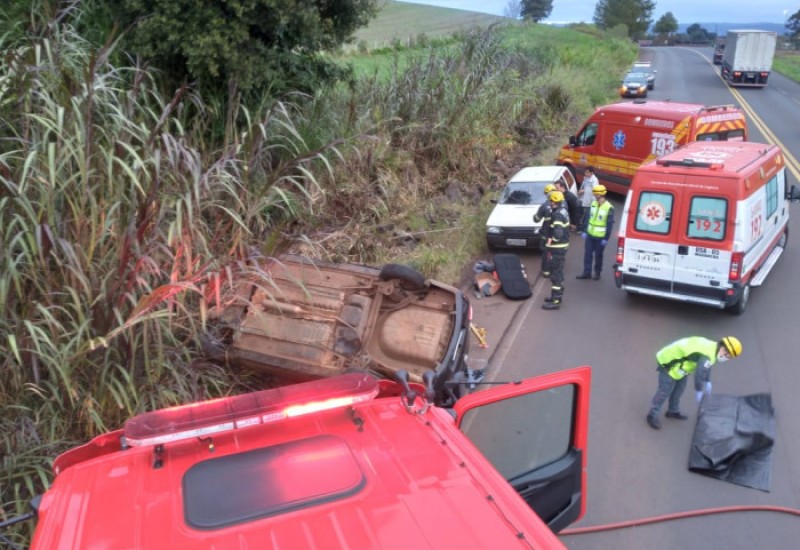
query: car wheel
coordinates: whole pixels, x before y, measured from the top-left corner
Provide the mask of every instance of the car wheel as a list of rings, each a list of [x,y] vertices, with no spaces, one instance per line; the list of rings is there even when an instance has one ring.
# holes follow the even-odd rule
[[[748,283],[744,288],[741,296],[738,302],[729,308],[730,312],[736,315],[741,315],[745,310],[749,302],[750,286]]]
[[[785,250],[788,243],[789,230],[787,226],[784,232],[779,241],[777,244],[777,246],[781,247]]]
[[[399,264],[385,264],[381,270],[379,276],[380,280],[387,280],[396,279],[404,283],[406,287],[416,290],[424,288],[425,284],[425,277],[418,271],[408,266]]]

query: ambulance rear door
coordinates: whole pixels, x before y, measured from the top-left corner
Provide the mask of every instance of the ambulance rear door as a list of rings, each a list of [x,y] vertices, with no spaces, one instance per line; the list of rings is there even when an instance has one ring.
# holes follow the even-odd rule
[[[650,187],[646,186],[633,193],[630,206],[632,217],[626,232],[623,269],[627,280],[631,286],[662,292],[671,292],[678,249],[678,232],[682,229],[680,208],[682,203],[681,198],[682,189],[677,186],[664,186]]]
[[[723,301],[728,282],[734,224],[727,221],[736,207],[728,197],[714,193],[712,189],[721,187],[713,183],[714,178],[704,176],[701,181],[704,185],[689,185],[685,191],[683,213],[680,219],[674,219],[680,237],[675,258],[673,285],[674,291],[681,294],[687,293],[702,299],[704,298],[716,301]]]

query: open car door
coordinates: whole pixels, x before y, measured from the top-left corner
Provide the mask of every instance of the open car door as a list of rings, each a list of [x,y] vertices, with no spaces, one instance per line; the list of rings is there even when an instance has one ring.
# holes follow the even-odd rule
[[[583,489],[586,485],[586,448],[588,436],[588,423],[591,367],[586,366],[499,386],[468,395],[458,400],[454,407],[457,425],[515,489],[544,522],[556,533],[582,517],[586,511]]]

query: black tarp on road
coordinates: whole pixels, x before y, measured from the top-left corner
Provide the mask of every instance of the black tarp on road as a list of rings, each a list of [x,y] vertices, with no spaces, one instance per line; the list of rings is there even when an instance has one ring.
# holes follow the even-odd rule
[[[717,395],[713,394],[704,397],[701,403],[689,458],[689,470],[701,474],[740,485],[769,492],[771,481],[772,448],[775,436],[775,417],[770,394],[757,394],[745,396]]]

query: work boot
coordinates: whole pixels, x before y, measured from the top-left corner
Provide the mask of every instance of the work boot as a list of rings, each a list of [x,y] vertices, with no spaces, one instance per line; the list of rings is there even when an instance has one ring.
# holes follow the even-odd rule
[[[687,420],[688,418],[689,417],[679,412],[669,412],[669,411],[664,415],[668,418],[676,419],[681,420]]]
[[[649,426],[654,429],[660,429],[660,423],[659,419],[656,414],[651,413],[647,415],[646,419]]]
[[[600,273],[598,272],[596,272],[593,277],[593,281],[594,280],[596,281],[600,279]]]
[[[580,275],[576,276],[576,279],[580,280],[589,279],[591,278],[591,275],[588,273],[583,273]]]
[[[542,309],[547,310],[555,310],[560,309],[560,305],[561,303],[560,299],[556,299],[550,298],[551,299],[546,299],[544,304],[542,305]]]

